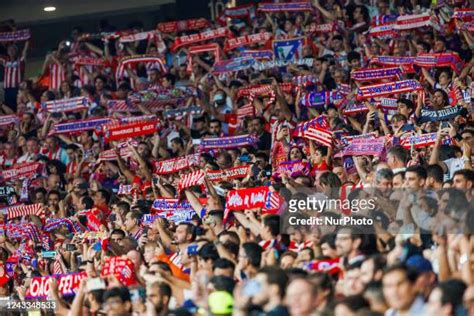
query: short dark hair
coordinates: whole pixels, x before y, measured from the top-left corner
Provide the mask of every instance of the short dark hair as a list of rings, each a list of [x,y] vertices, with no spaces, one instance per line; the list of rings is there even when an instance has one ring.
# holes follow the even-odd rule
[[[387,154],[389,154],[393,155],[396,159],[404,163],[406,163],[408,160],[409,154],[407,150],[402,146],[401,145],[397,145],[392,147],[391,147]]]
[[[242,245],[242,247],[251,265],[256,268],[259,268],[261,264],[262,250],[262,249],[257,243],[251,242],[247,242]]]
[[[395,264],[390,266],[385,269],[384,273],[384,277],[390,273],[397,271],[399,271],[403,272],[406,276],[408,281],[413,284],[415,283],[418,277],[418,273],[415,269],[411,268],[406,265],[402,263],[398,263],[400,264]]]
[[[436,182],[441,183],[443,182],[444,176],[443,170],[441,166],[437,164],[430,164],[426,169],[427,174],[427,178],[433,178]]]
[[[336,249],[335,241],[336,237],[336,234],[332,233],[330,233],[323,235],[320,239],[319,244],[320,246],[326,243],[328,244],[330,248],[335,249]]]
[[[124,303],[128,301],[131,301],[130,293],[127,287],[116,287],[109,289],[104,292],[103,299],[104,302],[108,300],[109,298],[118,297],[122,300],[123,304]]]
[[[278,236],[280,232],[280,216],[278,215],[268,215],[263,218],[263,223],[264,227],[268,227],[272,236]]]
[[[233,278],[221,275],[219,276],[214,276],[210,279],[210,283],[212,283],[216,291],[225,291],[231,294],[233,293],[236,283],[236,282]]]
[[[213,264],[213,270],[218,269],[230,269],[234,270],[235,268],[235,264],[231,261],[225,258],[219,258],[215,260]]]
[[[285,295],[286,287],[288,283],[289,280],[287,275],[284,270],[280,268],[272,266],[266,266],[259,270],[258,273],[264,274],[266,277],[268,284],[273,285],[277,285],[279,288],[279,294],[282,299]]]
[[[215,245],[211,242],[205,244],[199,249],[198,254],[199,257],[206,261],[208,260],[212,260],[213,262],[219,259],[219,255]]]
[[[350,310],[353,312],[357,312],[359,310],[366,308],[370,308],[370,305],[368,301],[361,295],[351,295],[353,296],[348,296],[336,302],[336,306],[340,304],[345,306]]]
[[[107,205],[109,204],[111,197],[111,195],[109,191],[105,189],[100,189],[96,192],[99,193],[101,193],[102,196],[105,200]]]
[[[121,229],[113,229],[110,234],[110,236],[114,234],[119,234],[123,237],[127,236],[126,235],[126,233]]]
[[[441,305],[452,304],[452,311],[456,310],[456,307],[463,304],[463,296],[465,291],[467,287],[463,281],[455,279],[451,279],[438,283],[437,287],[441,292]]]
[[[466,180],[474,183],[474,171],[467,169],[460,169],[462,170],[457,170],[453,175],[453,179],[454,177],[454,176],[459,175],[463,176]]]
[[[425,168],[419,165],[414,165],[416,166],[411,166],[406,169],[406,172],[411,172],[416,173],[419,178],[426,179],[427,177],[427,172]]]
[[[406,108],[413,109],[414,109],[414,105],[413,101],[410,100],[406,98],[401,98],[396,101],[399,103],[401,103],[408,107]]]
[[[83,196],[82,199],[82,204],[84,204],[86,209],[92,209],[94,205],[94,203],[93,199],[89,196]]]

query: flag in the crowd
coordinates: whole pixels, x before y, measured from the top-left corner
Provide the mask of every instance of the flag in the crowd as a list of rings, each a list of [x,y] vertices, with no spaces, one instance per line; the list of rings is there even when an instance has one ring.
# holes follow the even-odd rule
[[[280,60],[289,61],[302,58],[302,51],[304,44],[304,38],[294,38],[287,40],[274,40],[273,45],[274,55],[276,60]]]

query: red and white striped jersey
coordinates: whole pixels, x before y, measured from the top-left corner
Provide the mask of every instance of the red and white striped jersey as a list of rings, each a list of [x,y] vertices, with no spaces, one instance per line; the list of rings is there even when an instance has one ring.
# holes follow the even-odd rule
[[[25,65],[24,58],[22,57],[11,61],[9,57],[6,57],[1,60],[4,66],[4,88],[17,88],[21,82],[24,72]]]
[[[63,65],[54,62],[49,65],[50,77],[49,85],[49,89],[54,90],[59,90],[61,83],[66,80],[66,70]]]

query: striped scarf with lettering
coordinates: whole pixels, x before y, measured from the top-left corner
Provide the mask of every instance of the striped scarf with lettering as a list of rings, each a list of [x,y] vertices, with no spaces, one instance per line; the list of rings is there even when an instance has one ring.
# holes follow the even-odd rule
[[[423,89],[419,82],[415,80],[407,80],[385,83],[359,87],[357,93],[357,99],[362,100],[370,98],[380,97],[393,94],[397,94],[418,91]]]
[[[22,29],[24,30],[19,30],[8,32],[1,32],[0,35],[0,42],[5,42],[24,41],[30,39],[31,35],[30,30],[28,29]]]
[[[217,149],[224,148],[228,149],[231,148],[235,148],[247,146],[253,146],[258,142],[258,138],[254,135],[246,134],[245,135],[231,136],[227,137],[211,138],[203,138],[199,147],[203,150]]]
[[[235,38],[227,39],[224,46],[224,49],[226,52],[234,49],[240,47],[249,45],[260,44],[264,44],[273,37],[273,34],[269,32],[262,32],[264,33],[259,33],[241,36]]]
[[[192,47],[188,49],[187,62],[187,71],[190,72],[192,71],[192,55],[196,54],[207,53],[213,53],[214,57],[214,62],[219,62],[220,60],[220,46],[216,43],[210,43],[212,44],[207,44],[196,46],[192,46]]]
[[[212,40],[223,37],[231,37],[232,33],[225,27],[220,28],[190,35],[186,35],[176,38],[171,48],[171,52],[176,52],[178,48],[190,45],[209,40]]]
[[[209,21],[203,18],[193,19],[177,21],[166,22],[158,23],[157,28],[160,32],[165,33],[171,33],[183,31],[187,31],[201,29],[209,26]]]
[[[294,2],[272,3],[260,3],[257,10],[260,12],[297,12],[312,11],[313,9],[310,2],[305,2],[301,1],[303,2]]]
[[[162,59],[156,56],[144,55],[140,55],[136,56],[130,56],[122,58],[119,62],[116,70],[115,75],[117,82],[125,76],[126,69],[130,67],[134,69],[138,66],[136,65],[143,63],[143,64],[152,63],[159,65],[159,71],[163,73],[167,71],[166,67]]]
[[[363,69],[353,70],[351,73],[351,78],[356,81],[372,81],[388,79],[392,79],[399,80],[403,74],[403,70],[399,67],[388,67],[390,68],[370,69]]]

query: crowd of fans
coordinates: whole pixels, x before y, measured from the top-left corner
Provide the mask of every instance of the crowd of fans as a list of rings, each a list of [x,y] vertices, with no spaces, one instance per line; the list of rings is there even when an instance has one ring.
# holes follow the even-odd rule
[[[30,44],[35,45],[34,36],[8,22],[0,33],[5,100],[0,109],[0,296],[1,315],[36,309],[59,315],[337,315],[474,315],[474,279],[473,260],[474,222],[473,169],[474,127],[471,98],[474,92],[472,60],[474,11],[466,1],[360,1],[314,0],[310,2],[264,3],[225,9],[215,22],[202,19],[158,23],[156,30],[144,30],[139,21],[122,31],[102,20],[96,33],[86,33],[78,26],[46,56],[40,77],[24,78]]]

